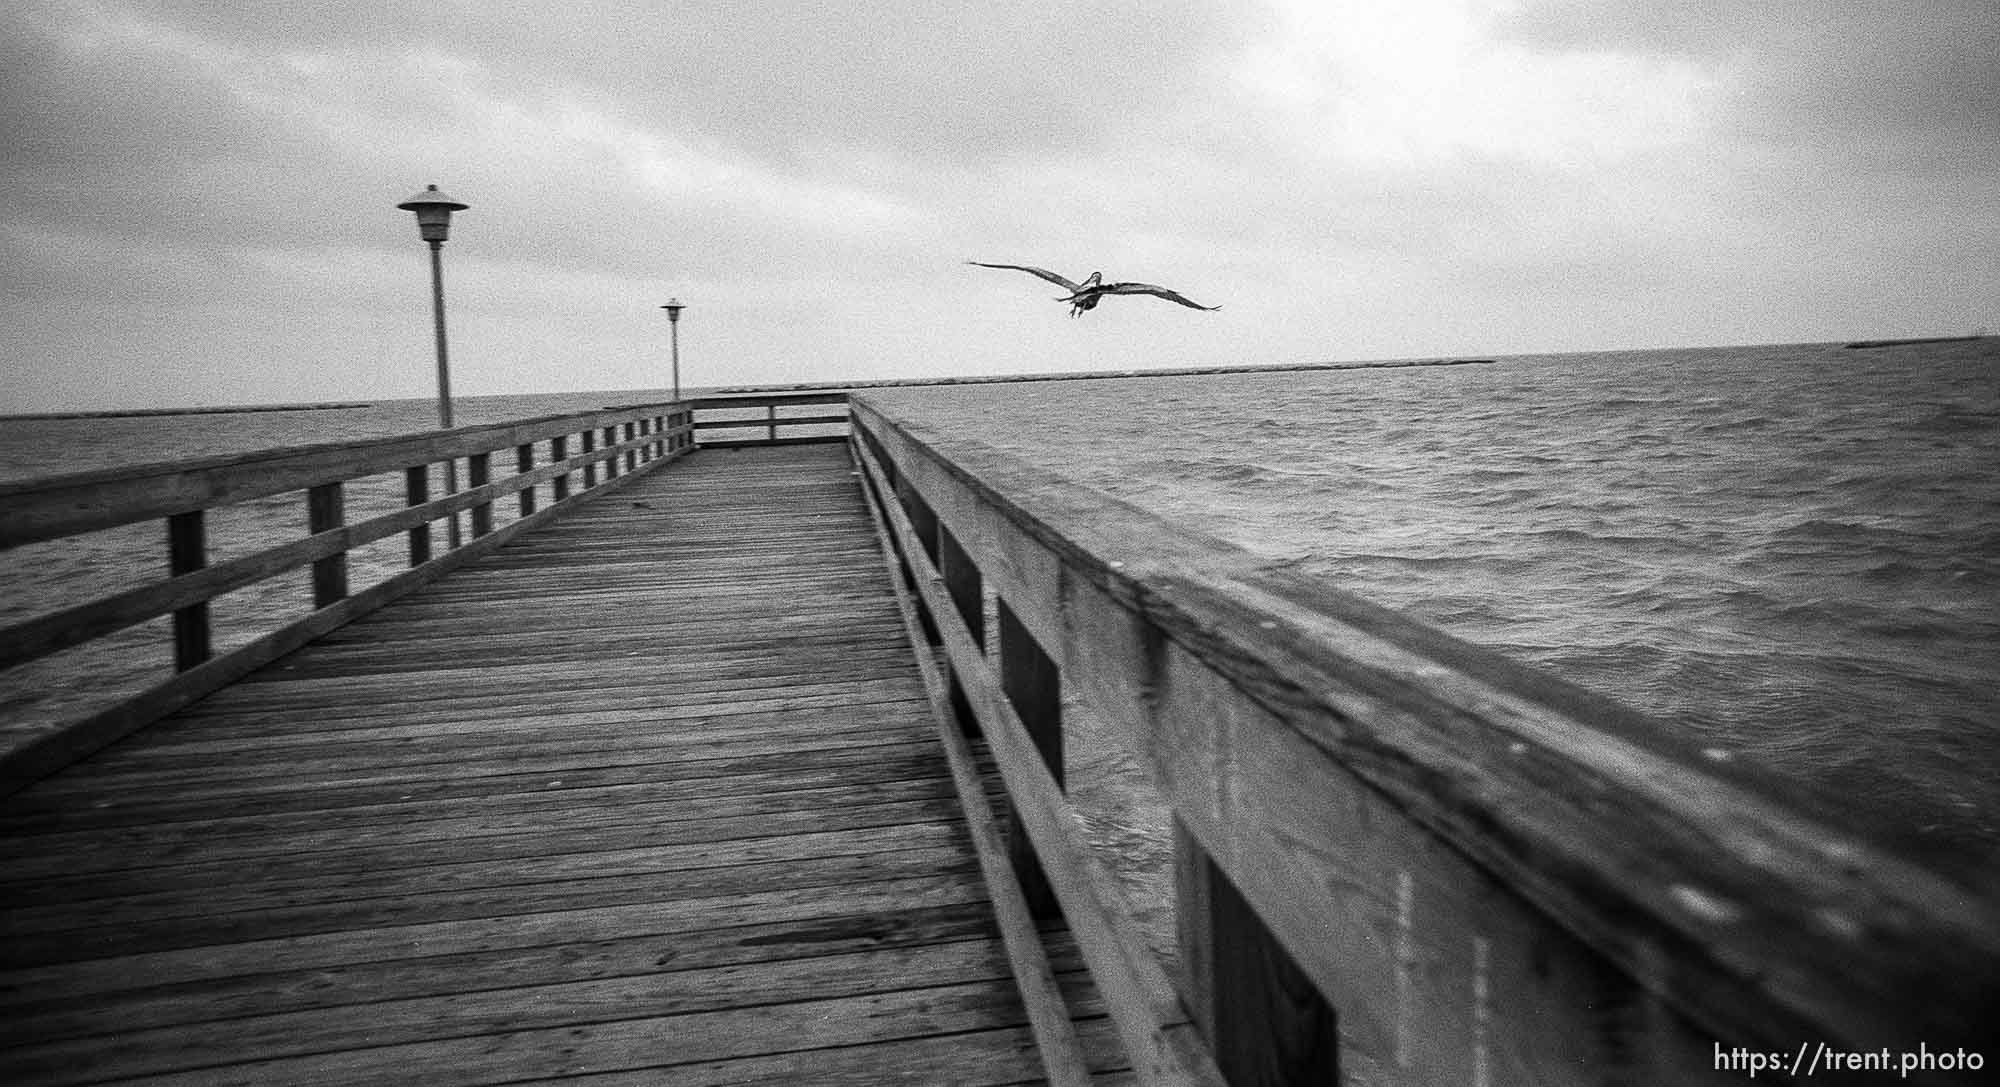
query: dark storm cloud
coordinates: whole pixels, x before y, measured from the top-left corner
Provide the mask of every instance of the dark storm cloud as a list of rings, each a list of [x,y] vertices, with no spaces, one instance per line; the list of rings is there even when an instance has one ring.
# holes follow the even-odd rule
[[[1223,9],[1193,0],[1172,0],[1112,16],[1062,0],[1019,0],[1003,4],[917,4],[881,2],[755,4],[724,0],[663,5],[632,3],[578,9],[557,5],[456,5],[302,4],[264,0],[218,5],[202,0],[133,0],[124,8],[145,20],[249,52],[359,53],[429,50],[479,57],[496,81],[526,94],[553,90],[611,105],[625,119],[691,132],[768,153],[824,141],[868,143],[948,161],[1003,156],[1017,150],[1086,144],[1130,114],[1171,111],[1177,98],[1209,77],[1205,63],[1244,31]]]

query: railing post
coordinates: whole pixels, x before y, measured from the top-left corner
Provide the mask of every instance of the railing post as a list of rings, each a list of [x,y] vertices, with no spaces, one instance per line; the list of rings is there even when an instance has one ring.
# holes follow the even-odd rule
[[[468,456],[468,489],[477,489],[490,483],[490,453],[484,452]],[[490,501],[483,501],[471,508],[471,532],[474,539],[488,534],[492,527],[492,511]]]
[[[344,525],[344,483],[337,481],[308,488],[308,532],[313,535],[334,530]],[[315,609],[324,608],[348,596],[347,553],[344,550],[314,561],[311,576]]]
[[[580,453],[586,455],[596,451],[596,429],[585,429],[580,434]],[[592,460],[586,463],[583,468],[583,485],[586,490],[596,486],[598,475],[596,461]]]
[[[637,449],[627,449],[625,453],[625,472],[630,472],[637,469]],[[636,436],[634,422],[628,422],[623,425],[624,441],[631,442]]]
[[[615,452],[604,459],[605,478],[607,482],[619,475],[619,457]],[[616,425],[603,427],[603,439],[604,447],[608,450],[615,446],[618,442]]]
[[[1003,598],[998,603],[998,625],[1001,686],[1059,788],[1065,783],[1059,672],[1054,662],[1033,639]],[[1010,805],[1008,814],[1009,852],[1030,908],[1037,917],[1058,916],[1059,907],[1027,837]]]
[[[777,439],[777,431],[778,427],[777,418],[777,404],[768,404],[767,409],[767,437],[770,442],[775,443]]]
[[[423,464],[405,468],[406,507],[420,506],[429,501],[429,464]],[[414,567],[429,561],[431,554],[431,525],[427,522],[408,529],[410,565]]]
[[[534,446],[531,442],[522,444],[517,447],[517,469],[519,473],[526,474],[534,469]],[[531,485],[522,488],[519,492],[519,514],[524,518],[536,512],[536,500],[535,487]]]
[[[168,516],[167,521],[169,576],[176,577],[194,572],[206,567],[205,511],[198,509]],[[209,659],[211,650],[209,605],[205,600],[176,610],[173,615],[174,658],[176,671],[186,671]]]
[[[1230,1087],[1312,1087],[1340,1082],[1336,1013],[1181,822],[1174,819],[1176,906],[1183,1000]]]
[[[569,498],[570,473],[566,471],[552,479],[551,483],[552,493],[552,501],[559,503]],[[567,435],[558,435],[550,438],[550,455],[552,463],[559,463],[567,459]]]

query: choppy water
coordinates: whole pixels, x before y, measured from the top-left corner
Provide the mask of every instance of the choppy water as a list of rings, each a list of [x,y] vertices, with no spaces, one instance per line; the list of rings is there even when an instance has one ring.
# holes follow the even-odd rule
[[[2000,858],[2000,351],[1990,340],[1875,350],[1806,346],[1510,358],[1488,366],[1081,382],[876,392],[877,397],[1350,590],[1617,699],[1788,776],[1837,793],[1897,844],[1977,877]]]
[[[1505,358],[1490,366],[1138,379],[881,390],[872,395],[1073,477],[1613,697],[1786,775],[1838,793],[1898,845],[1980,879],[2000,856],[2000,340],[1986,341],[1858,351],[1805,346]],[[11,477],[425,429],[434,424],[428,401],[394,401],[359,411],[0,422],[0,476]],[[81,594],[100,595],[139,565],[150,578],[165,563],[156,525],[69,544],[15,550],[0,573],[0,623]],[[0,722],[70,705],[107,688],[105,667],[165,669],[165,634],[142,627],[90,658],[58,657],[0,691]],[[279,497],[229,512],[210,530],[223,554],[303,532],[303,503]],[[657,398],[653,393],[462,400],[459,421],[475,423]],[[300,581],[218,602],[219,643],[230,645],[232,622],[302,609],[307,590]],[[399,504],[393,480],[349,494],[351,517]],[[356,581],[401,565],[392,540],[356,560]],[[1158,838],[1133,831],[1128,853],[1158,852]],[[1114,840],[1130,829],[1115,810],[1105,833]]]

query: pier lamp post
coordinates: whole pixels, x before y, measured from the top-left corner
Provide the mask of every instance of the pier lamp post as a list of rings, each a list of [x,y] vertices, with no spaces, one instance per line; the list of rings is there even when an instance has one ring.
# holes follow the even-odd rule
[[[678,322],[685,305],[678,302],[677,298],[670,298],[668,303],[660,307],[668,312],[670,323],[672,370],[672,400],[680,401],[680,374],[678,344]]]
[[[430,246],[439,418],[443,430],[454,427],[450,389],[441,256],[441,248],[448,235],[451,215],[454,211],[467,209],[469,205],[440,192],[434,183],[423,191],[398,204],[397,208],[415,213],[421,237]],[[457,486],[455,458],[445,460],[446,493],[456,493]],[[449,546],[455,550],[461,542],[457,513],[452,513],[448,523]]]

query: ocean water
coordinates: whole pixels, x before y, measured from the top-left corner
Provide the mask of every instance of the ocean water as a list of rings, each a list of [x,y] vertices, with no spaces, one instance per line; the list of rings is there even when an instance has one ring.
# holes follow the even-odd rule
[[[1868,350],[1812,345],[1498,358],[1492,365],[1054,382],[876,390],[877,399],[1026,458],[1614,698],[1784,776],[1838,795],[1892,845],[1987,886],[2000,852],[2000,344],[2000,340]],[[308,412],[0,421],[0,479],[402,432],[434,426],[430,401]],[[160,526],[141,525],[64,543],[16,549],[0,567],[0,623],[115,590],[164,569]],[[0,677],[0,727],[56,717],[167,672],[164,620]],[[1165,870],[1156,812],[1128,799],[1111,772],[1094,816],[1101,841],[1138,862],[1141,885]],[[217,514],[210,533],[223,556],[304,533],[303,502],[282,495]],[[305,608],[304,574],[217,602],[218,644],[225,648]],[[461,399],[459,422],[475,423],[657,399],[658,391]],[[400,505],[400,479],[384,477],[350,491],[351,518]],[[398,540],[355,557],[356,588],[403,566]]]

